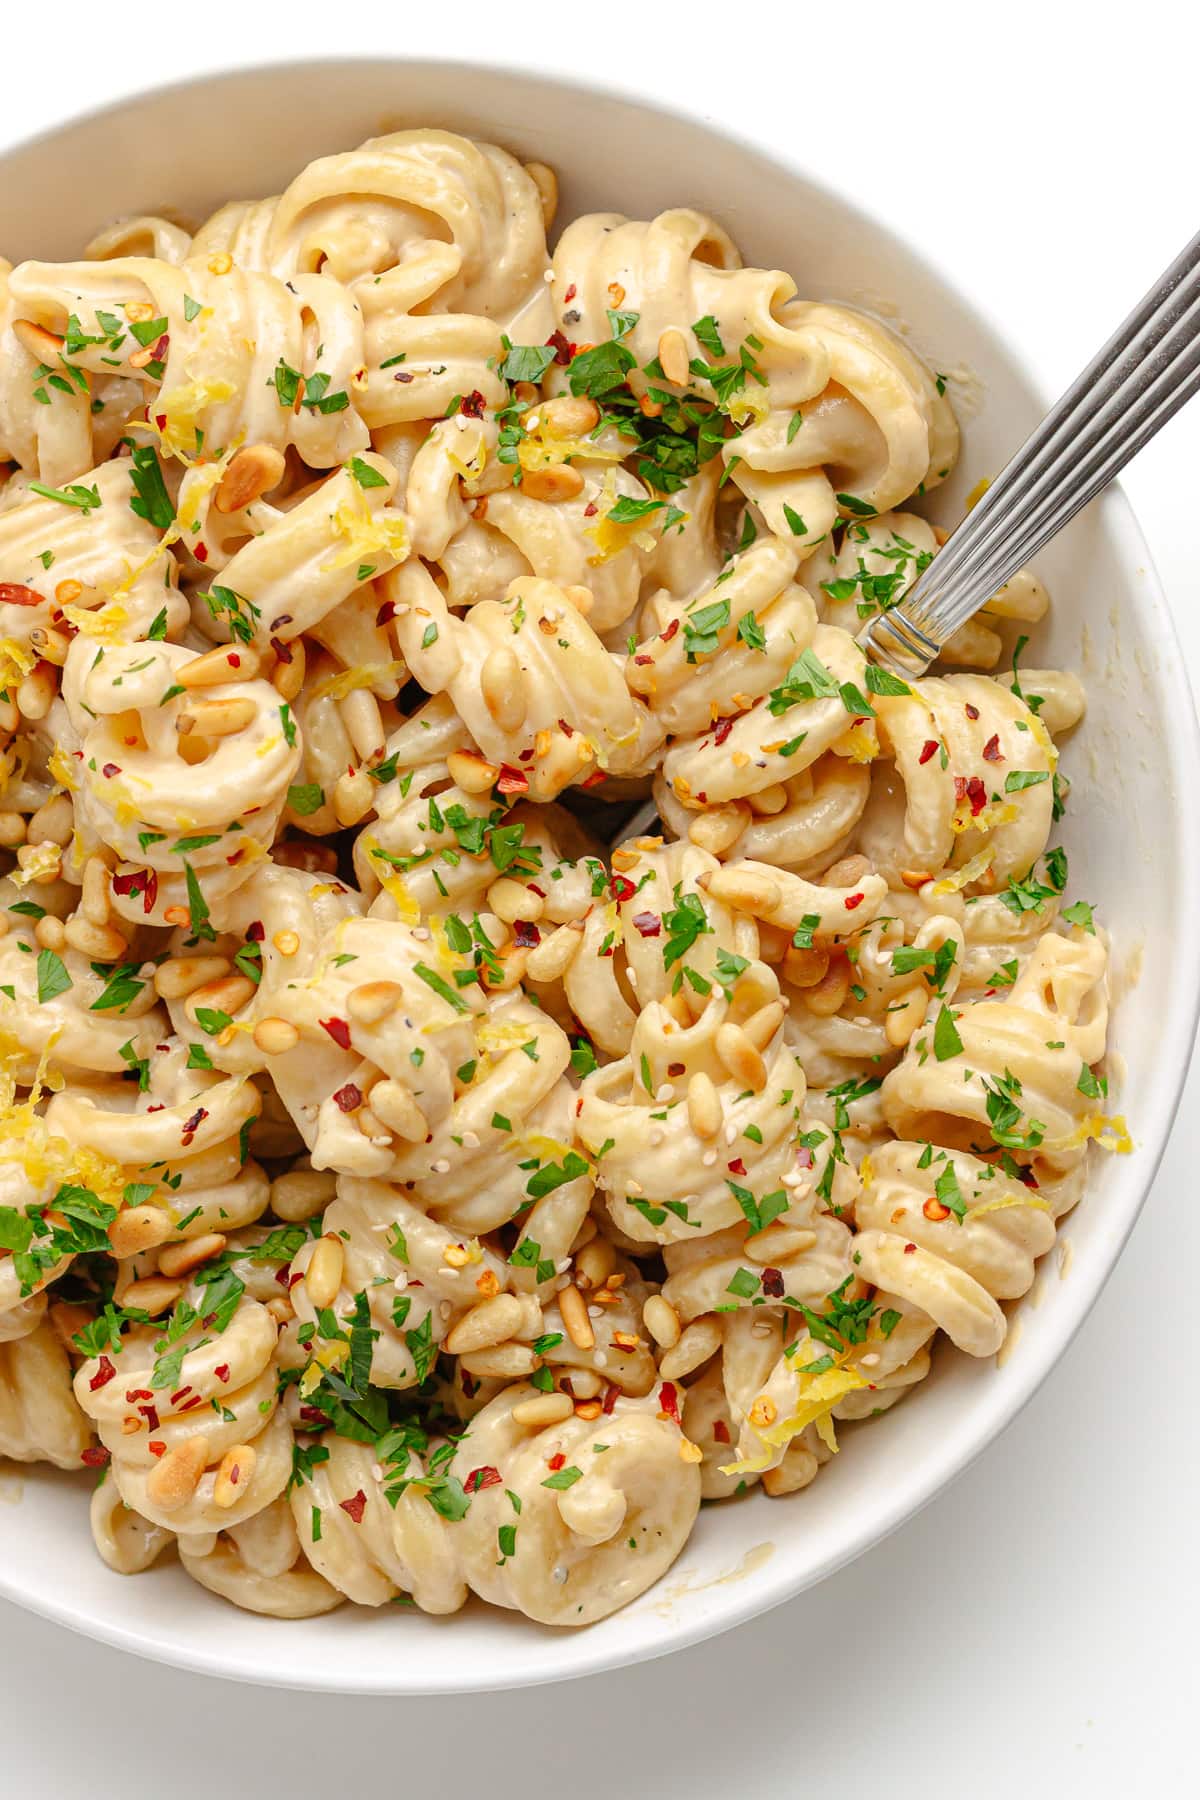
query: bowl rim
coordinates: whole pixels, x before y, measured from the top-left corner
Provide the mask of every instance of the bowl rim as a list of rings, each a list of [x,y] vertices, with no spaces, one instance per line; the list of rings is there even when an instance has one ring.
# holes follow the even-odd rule
[[[764,1591],[738,1583],[705,1613],[677,1626],[668,1639],[588,1652],[590,1633],[546,1632],[497,1669],[430,1681],[412,1668],[401,1676],[385,1663],[376,1679],[340,1678],[335,1658],[302,1674],[276,1669],[255,1650],[218,1654],[185,1642],[150,1640],[143,1629],[81,1611],[65,1592],[26,1589],[17,1571],[0,1566],[0,1597],[77,1634],[150,1661],[220,1679],[291,1690],[410,1697],[510,1690],[579,1678],[671,1654],[740,1626],[797,1596],[880,1544],[952,1485],[1004,1433],[1053,1372],[1102,1293],[1149,1196],[1176,1118],[1200,1018],[1200,934],[1184,934],[1174,947],[1175,1017],[1171,1033],[1179,1048],[1138,1119],[1140,1155],[1125,1184],[1130,1192],[1091,1287],[1063,1290],[1036,1357],[1000,1408],[966,1414],[950,1455],[929,1460],[917,1492],[877,1503],[860,1527],[814,1568],[786,1575]],[[726,126],[681,101],[656,99],[632,84],[459,57],[305,56],[212,65],[181,78],[121,89],[116,96],[9,140],[0,133],[0,171],[8,158],[35,151],[70,129],[118,115],[127,108],[241,78],[273,78],[304,70],[378,70],[382,64],[413,71],[520,80],[522,84],[576,95],[584,103],[608,101],[677,122],[725,143],[820,192],[956,299],[1000,346],[1017,356],[1019,348],[985,299],[964,288],[928,253],[785,147]],[[1155,681],[1169,708],[1173,730],[1163,738],[1164,776],[1181,811],[1188,772],[1200,771],[1200,724],[1175,622],[1141,527],[1121,485],[1114,482],[1095,502],[1117,546],[1121,565],[1140,576],[1137,610],[1163,650]],[[1179,893],[1200,890],[1200,839],[1185,831],[1176,844]],[[1047,409],[1054,401],[1029,352],[1024,362],[1031,391]],[[573,1645],[567,1667],[556,1653]]]

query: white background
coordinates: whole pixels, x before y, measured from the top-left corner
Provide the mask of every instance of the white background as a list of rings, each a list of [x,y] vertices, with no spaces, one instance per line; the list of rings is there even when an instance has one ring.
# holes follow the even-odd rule
[[[663,1662],[566,1686],[464,1701],[346,1700],[237,1687],[142,1664],[0,1604],[0,1792],[40,1800],[78,1789],[92,1796],[318,1796],[371,1788],[509,1797],[552,1787],[574,1796],[795,1795],[818,1788],[927,1797],[1192,1792],[1199,1561],[1192,1270],[1200,1261],[1194,1178],[1200,1069],[1194,1067],[1176,1131],[1140,1226],[1089,1322],[1039,1397],[966,1476],[892,1539],[821,1587],[737,1632]],[[1197,227],[1195,71],[1200,32],[1179,4],[921,4],[688,6],[438,5],[260,6],[209,3],[105,23],[92,7],[10,9],[5,20],[1,143],[143,86],[221,65],[325,54],[456,55],[610,80],[692,108],[848,187],[990,303],[1047,388],[1060,389]],[[1200,401],[1143,454],[1127,481],[1193,661],[1199,655],[1197,484]],[[703,204],[703,170],[682,170],[679,200]]]

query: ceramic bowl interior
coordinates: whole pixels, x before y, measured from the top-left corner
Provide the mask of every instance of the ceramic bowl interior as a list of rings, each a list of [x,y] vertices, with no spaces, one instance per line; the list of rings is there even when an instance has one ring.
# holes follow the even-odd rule
[[[1117,1001],[1112,1037],[1113,1086],[1137,1143],[1131,1157],[1097,1158],[1090,1190],[1016,1315],[1002,1364],[973,1362],[944,1344],[918,1393],[878,1422],[842,1431],[842,1451],[809,1491],[780,1502],[760,1496],[704,1510],[684,1556],[658,1587],[615,1617],[579,1633],[559,1633],[480,1606],[448,1620],[350,1607],[301,1624],[262,1619],[232,1610],[169,1566],[129,1580],[109,1573],[93,1551],[86,1516],[88,1480],[30,1469],[0,1476],[0,1585],[18,1602],[119,1647],[214,1674],[284,1685],[389,1693],[452,1692],[558,1679],[653,1656],[726,1628],[806,1588],[892,1530],[963,1468],[1010,1420],[1058,1359],[1108,1275],[1144,1198],[1173,1116],[1195,1018],[1200,940],[1184,912],[1200,883],[1183,793],[1198,772],[1194,714],[1173,631],[1142,540],[1123,496],[1110,492],[1038,560],[1055,605],[1029,656],[1083,673],[1091,707],[1064,760],[1073,785],[1066,829],[1074,896],[1091,899],[1114,937]],[[646,217],[671,204],[697,204],[722,220],[750,262],[789,269],[806,297],[842,299],[874,310],[907,333],[936,369],[950,372],[966,428],[963,462],[930,511],[952,524],[975,481],[996,471],[1044,409],[1003,329],[935,273],[936,242],[909,249],[837,191],[837,167],[787,167],[695,120],[566,83],[451,65],[379,61],[279,67],[221,76],[146,95],[51,132],[0,157],[0,246],[9,258],[74,256],[92,231],[118,214],[171,209],[193,223],[226,198],[277,192],[306,161],[394,127],[432,123],[488,138],[560,171],[563,219],[594,208]],[[995,1457],[995,1475],[1025,1493],[1032,1472],[1010,1471]]]

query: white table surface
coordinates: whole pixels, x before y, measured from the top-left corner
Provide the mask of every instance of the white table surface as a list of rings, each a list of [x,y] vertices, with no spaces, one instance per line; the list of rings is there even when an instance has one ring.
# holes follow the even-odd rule
[[[835,1579],[736,1633],[653,1665],[560,1687],[463,1701],[370,1701],[243,1689],[139,1662],[0,1604],[0,1791],[15,1796],[309,1796],[376,1790],[516,1795],[562,1785],[573,1796],[777,1795],[856,1790],[907,1796],[1191,1792],[1198,1653],[1193,1617],[1200,1576],[1191,1271],[1200,1254],[1192,1161],[1199,1143],[1200,1069],[1196,1064],[1154,1193],[1118,1269],[1064,1362],[1011,1430],[924,1514]],[[1046,383],[1061,387],[1195,228],[1196,22],[1168,0],[1125,6],[1010,2],[1003,8],[878,3],[568,8],[538,4],[414,8],[360,0],[340,11],[296,0],[286,9],[211,3],[103,22],[93,8],[7,11],[1,143],[136,88],[211,67],[298,55],[396,53],[475,57],[614,80],[690,106],[859,190],[862,201],[990,297]],[[1196,535],[1200,402],[1145,452],[1127,482],[1193,660],[1200,651]]]

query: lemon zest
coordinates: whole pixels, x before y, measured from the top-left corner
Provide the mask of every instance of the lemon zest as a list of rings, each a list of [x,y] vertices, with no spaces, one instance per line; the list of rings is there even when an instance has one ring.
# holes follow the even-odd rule
[[[1093,1140],[1103,1149],[1120,1154],[1130,1154],[1134,1148],[1124,1115],[1107,1115],[1098,1113],[1084,1117],[1066,1138],[1055,1144],[1047,1144],[1046,1148],[1053,1151],[1080,1147]]]
[[[955,872],[942,877],[933,884],[932,893],[941,894],[960,891],[971,883],[979,879],[991,865],[995,857],[995,847],[987,845]]]
[[[402,660],[393,660],[385,663],[368,663],[355,665],[317,683],[310,692],[310,699],[315,700],[327,696],[337,700],[358,689],[369,688],[398,679],[406,673],[406,666]]]
[[[770,1450],[784,1448],[810,1424],[815,1424],[829,1448],[836,1451],[837,1445],[831,1426],[827,1434],[821,1431],[821,1423],[828,1420],[833,1408],[849,1393],[869,1386],[867,1379],[855,1369],[836,1366],[816,1374],[797,1373],[797,1408],[787,1419],[755,1433],[770,1449],[760,1457],[749,1457],[721,1467],[722,1474],[733,1475],[762,1472],[775,1462]]]

